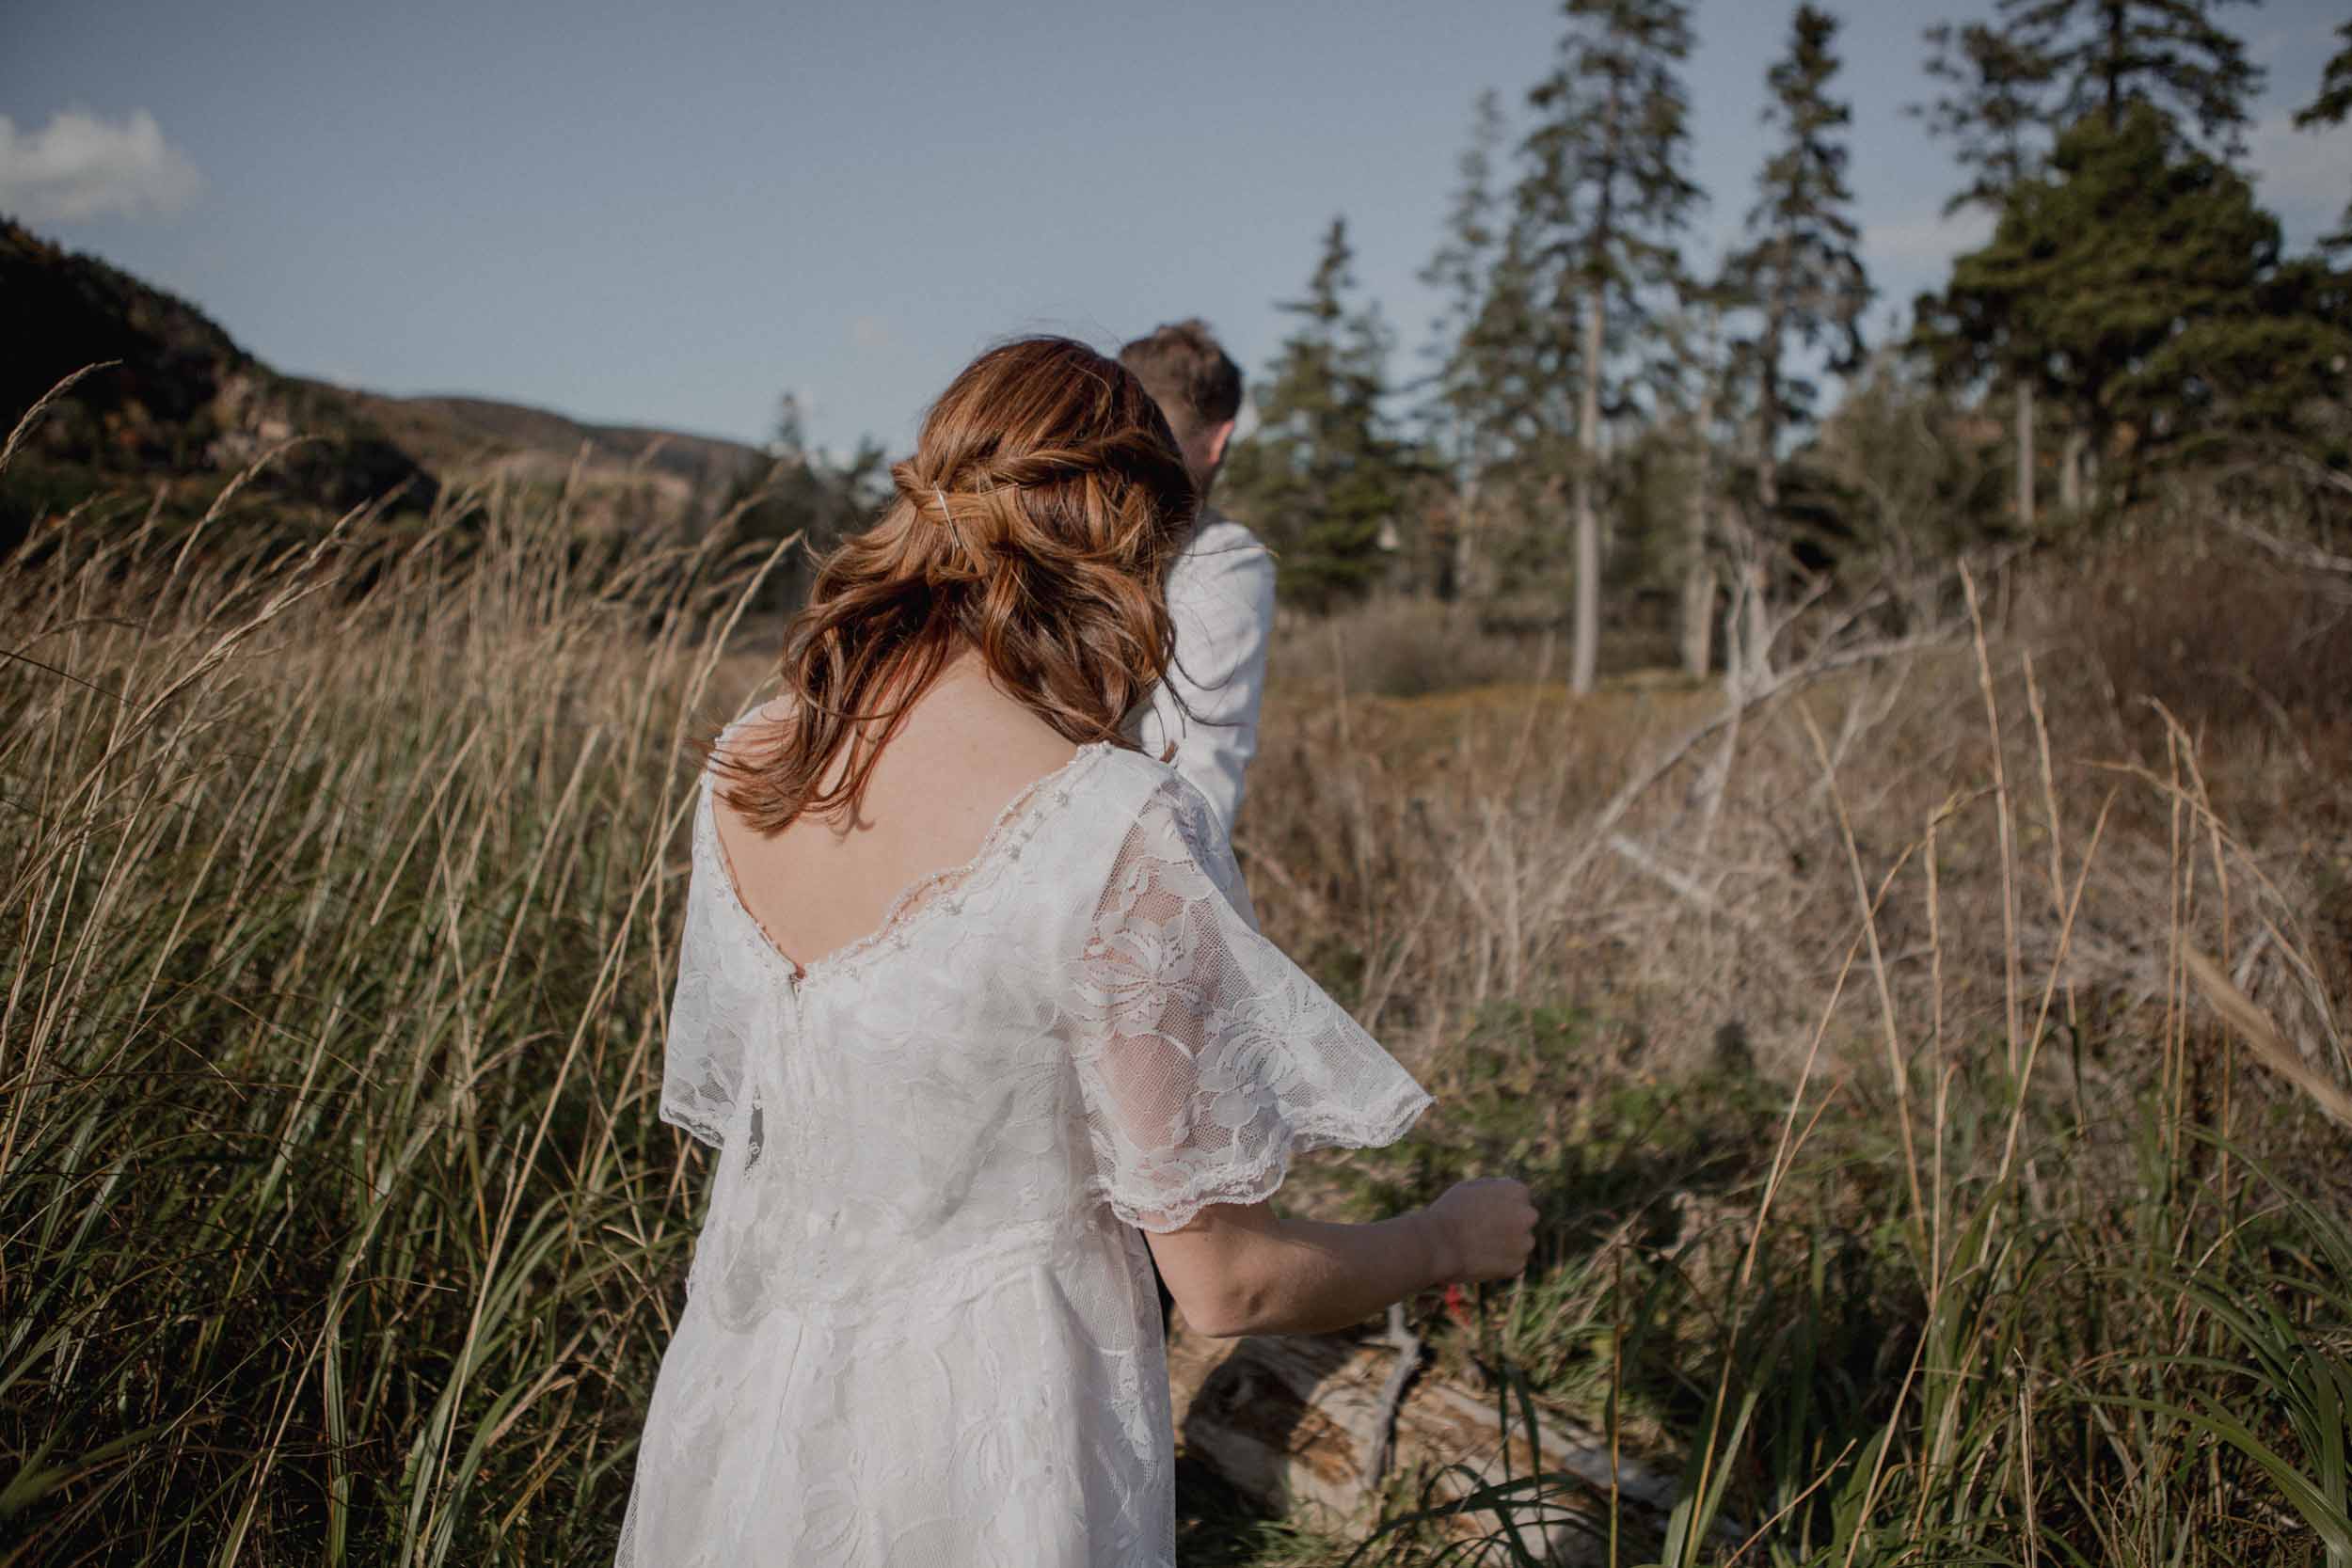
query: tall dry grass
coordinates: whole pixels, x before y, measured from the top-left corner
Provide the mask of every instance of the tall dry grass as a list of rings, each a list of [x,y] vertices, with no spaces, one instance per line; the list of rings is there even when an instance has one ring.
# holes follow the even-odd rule
[[[0,1559],[14,1563],[592,1561],[607,1545],[699,1186],[678,1138],[653,1115],[660,1037],[682,885],[675,846],[690,774],[679,744],[707,690],[720,628],[758,563],[717,550],[584,545],[558,504],[532,515],[493,497],[460,498],[423,538],[390,542],[357,516],[306,544],[236,537],[233,508],[190,533],[104,503],[57,523],[0,571]]]
[[[2352,1179],[2343,872],[2352,864],[2352,752],[2296,669],[2273,697],[2188,727],[2166,703],[2252,671],[2284,633],[2175,610],[2170,652],[2152,653],[2144,606],[2181,568],[2158,558],[2129,586],[2111,559],[2048,566],[2016,589],[2008,627],[1964,582],[1947,626],[1897,648],[1826,641],[1740,701],[1671,682],[1575,700],[1545,684],[1400,701],[1354,691],[1343,668],[1274,717],[1237,838],[1267,927],[1312,954],[1384,1038],[1406,1044],[1445,1109],[1417,1143],[1357,1157],[1323,1198],[1339,1213],[1425,1198],[1459,1176],[1512,1169],[1531,1180],[1546,1220],[1537,1265],[1439,1356],[1443,1370],[1487,1381],[1503,1403],[1545,1399],[1685,1469],[1686,1499],[1664,1536],[1640,1537],[1604,1497],[1556,1472],[1446,1505],[1491,1522],[1492,1560],[1535,1561],[1538,1517],[1581,1516],[1595,1562],[2351,1562]],[[2297,612],[2264,566],[2205,560],[2207,593]],[[1390,1532],[1354,1559],[1437,1560],[1406,1485]],[[2082,611],[2117,599],[2142,607],[2129,625]],[[1333,1544],[1294,1544],[1297,1561],[1337,1560]]]
[[[1441,1338],[1441,1366],[1604,1420],[1616,1442],[1682,1463],[1688,1501],[1661,1538],[1556,1476],[1516,1484],[1589,1517],[1602,1561],[2345,1561],[2346,1143],[2318,1106],[2344,1085],[2340,913],[2344,753],[2321,733],[2259,751],[2219,725],[2169,724],[2027,606],[2002,624],[1894,651],[1821,641],[1807,673],[1741,701],[1674,684],[1568,702],[1519,641],[1454,648],[1453,663],[1519,681],[1375,696],[1345,650],[1406,640],[1321,626],[1328,669],[1286,643],[1239,841],[1265,923],[1440,1092],[1440,1109],[1404,1145],[1302,1171],[1295,1194],[1343,1205],[1408,1201],[1468,1171],[1526,1173],[1549,1219],[1536,1269]],[[419,1563],[601,1561],[692,1228],[700,1163],[654,1113],[656,1059],[682,886],[687,724],[739,695],[727,630],[761,562],[724,546],[583,539],[562,503],[506,496],[396,541],[361,517],[295,545],[236,535],[234,504],[189,535],[138,508],[88,507],[0,569],[0,1562]],[[1249,1561],[1334,1560],[1349,1547],[1264,1526]],[[1364,1551],[1444,1560],[1404,1521]],[[1414,649],[1475,641],[1475,628],[1413,623]]]

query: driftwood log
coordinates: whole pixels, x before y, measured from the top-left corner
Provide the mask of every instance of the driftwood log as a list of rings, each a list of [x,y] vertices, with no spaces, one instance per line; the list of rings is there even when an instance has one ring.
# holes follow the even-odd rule
[[[1411,1480],[1416,1505],[1426,1481],[1431,1503],[1455,1499],[1470,1489],[1463,1477],[1438,1474],[1448,1465],[1463,1465],[1489,1484],[1504,1478],[1495,1396],[1476,1393],[1425,1372],[1406,1382],[1394,1408],[1393,1453],[1387,1451],[1384,1404],[1401,1354],[1418,1354],[1386,1337],[1295,1336],[1214,1339],[1187,1330],[1179,1310],[1171,1323],[1168,1357],[1179,1445],[1243,1494],[1273,1512],[1336,1533],[1363,1533],[1376,1521],[1383,1472]],[[1578,1481],[1545,1488],[1543,1502],[1514,1509],[1522,1537],[1561,1565],[1605,1562],[1612,1467],[1607,1434],[1537,1407],[1540,1467],[1514,1406],[1508,1473],[1564,1472]],[[1677,1480],[1620,1449],[1614,1468],[1622,1529],[1655,1539],[1676,1499]],[[1445,1522],[1447,1534],[1467,1540],[1494,1535],[1502,1523],[1491,1510],[1474,1510]]]

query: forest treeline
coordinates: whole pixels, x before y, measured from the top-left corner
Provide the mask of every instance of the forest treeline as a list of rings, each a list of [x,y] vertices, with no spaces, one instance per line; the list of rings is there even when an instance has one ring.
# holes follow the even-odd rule
[[[1673,625],[1687,669],[1753,669],[1769,658],[1774,610],[1827,576],[1906,578],[1968,546],[2128,508],[2166,465],[2225,469],[2317,506],[2345,464],[2344,379],[2352,357],[2352,277],[2320,253],[2290,257],[2240,163],[2260,71],[2210,0],[2002,0],[1993,19],[1927,26],[1918,115],[1955,155],[1948,211],[1987,209],[1993,236],[1912,305],[1908,332],[1868,343],[1862,327],[1877,295],[1863,259],[1848,169],[1856,127],[1839,79],[1838,18],[1810,3],[1793,8],[1782,51],[1769,62],[1761,154],[1738,244],[1711,270],[1697,266],[1687,238],[1704,193],[1690,174],[1690,7],[1679,0],[1567,0],[1558,55],[1515,120],[1492,91],[1480,102],[1443,243],[1422,274],[1448,300],[1423,375],[1399,381],[1377,306],[1353,297],[1345,222],[1337,219],[1260,398],[1261,427],[1233,461],[1228,504],[1283,548],[1291,602],[1327,603],[1388,582],[1446,597],[1565,588],[1573,605],[1572,684],[1591,685],[1602,625],[1640,616]],[[2352,107],[2352,22],[2347,24],[2301,126],[2334,124]],[[1824,376],[1842,378],[1846,395],[1823,417]]]
[[[1990,19],[1926,25],[1915,115],[1953,155],[1947,214],[1982,208],[1994,231],[1910,305],[1908,327],[1869,341],[1864,320],[1890,316],[1866,267],[1848,170],[1857,128],[1841,78],[1838,17],[1802,3],[1771,61],[1760,154],[1736,244],[1708,266],[1693,254],[1692,221],[1712,196],[1693,181],[1687,63],[1695,39],[1686,0],[1566,0],[1557,55],[1513,112],[1493,89],[1480,98],[1439,245],[1421,274],[1445,302],[1417,365],[1400,368],[1395,333],[1354,280],[1347,222],[1334,216],[1275,358],[1251,377],[1257,425],[1232,455],[1218,499],[1279,549],[1285,604],[1331,609],[1381,589],[1565,616],[1574,687],[1592,685],[1604,627],[1643,632],[1646,657],[1677,658],[1692,673],[1767,668],[1787,605],[1865,583],[1913,582],[1972,546],[2037,540],[2129,514],[2163,474],[2193,472],[2298,528],[2337,526],[2348,510],[2345,383],[2352,365],[2352,274],[2331,263],[2352,241],[2352,209],[2312,254],[2292,255],[2247,175],[2244,138],[2265,76],[2224,17],[2260,0],[2001,0]],[[769,527],[824,526],[864,505],[878,465],[868,453],[846,474],[787,464],[787,504],[768,506]],[[2352,21],[2296,124],[2317,132],[2352,111]]]

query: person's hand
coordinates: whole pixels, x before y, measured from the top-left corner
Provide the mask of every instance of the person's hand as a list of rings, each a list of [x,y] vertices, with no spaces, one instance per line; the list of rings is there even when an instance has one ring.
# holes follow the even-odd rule
[[[1524,1269],[1533,1249],[1536,1212],[1525,1184],[1509,1177],[1466,1180],[1452,1187],[1423,1211],[1429,1230],[1436,1240],[1441,1283],[1499,1280],[1513,1277]]]

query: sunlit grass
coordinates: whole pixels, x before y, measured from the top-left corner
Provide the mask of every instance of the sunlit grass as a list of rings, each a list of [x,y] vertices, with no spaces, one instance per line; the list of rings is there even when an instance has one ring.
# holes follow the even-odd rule
[[[674,847],[690,773],[680,741],[701,701],[712,632],[752,564],[687,549],[598,547],[560,524],[492,506],[485,522],[388,544],[358,519],[308,544],[191,537],[100,506],[52,530],[0,575],[0,791],[7,834],[0,1192],[7,1252],[0,1290],[0,1535],[10,1561],[589,1561],[610,1540],[699,1183],[676,1134],[654,1119],[655,1069],[681,887]]]
[[[2254,752],[2209,754],[2173,725],[2163,762],[2069,754],[2100,693],[2076,669],[2058,690],[1964,624],[1949,644],[1792,689],[1729,723],[1724,699],[1618,689],[1577,701],[1548,688],[1324,701],[1273,747],[1241,834],[1270,930],[1340,954],[1351,998],[1411,1050],[1442,1111],[1402,1146],[1347,1157],[1332,1206],[1367,1217],[1499,1170],[1528,1180],[1544,1217],[1534,1268],[1438,1346],[1432,1372],[1492,1387],[1506,1428],[1527,1396],[1683,1469],[1683,1503],[1662,1528],[1565,1473],[1474,1486],[1445,1507],[1501,1561],[1532,1561],[1544,1504],[1609,1521],[1583,1559],[1614,1562],[2344,1562],[2352,1368],[2339,964],[2309,948],[2331,884],[2301,834],[2276,851],[2239,835],[2216,809],[2208,773],[2281,824],[2341,808],[2338,788]],[[1399,1509],[1359,1560],[1433,1562],[1428,1506]],[[2307,1043],[2289,1047],[2247,984],[2297,1011]]]
[[[1387,697],[1324,687],[1303,654],[1272,704],[1240,847],[1264,920],[1439,1093],[1413,1138],[1304,1171],[1295,1193],[1370,1214],[1475,1174],[1523,1174],[1546,1216],[1534,1267],[1457,1328],[1433,1322],[1434,1370],[1581,1417],[1685,1478],[1687,1502],[1664,1533],[1579,1491],[1614,1562],[2352,1563],[2344,1516],[2352,1262],[2341,1196],[2346,1146],[2258,1028],[2294,1003],[2315,1091],[2343,1082],[2323,1026],[2339,973],[2306,936],[2307,890],[2217,810],[2190,736],[2135,774],[2093,769],[2078,696],[2029,684],[1996,638],[1847,672],[1725,721],[1719,692],[1630,683],[1572,704],[1541,681]],[[586,538],[556,499],[455,497],[431,531],[394,540],[363,516],[300,542],[235,533],[233,506],[193,534],[129,504],[87,508],[0,570],[0,1562],[575,1563],[606,1560],[703,1185],[694,1148],[653,1114],[682,881],[688,726],[733,704],[756,664],[725,633],[761,562],[725,546]],[[1335,1564],[1358,1546],[1186,1495],[1187,1561]],[[2186,955],[2209,947],[2256,997],[2225,1026]],[[1469,1561],[1416,1525],[1362,1544],[1365,1560]],[[1500,1530],[1492,1490],[1467,1515]]]

